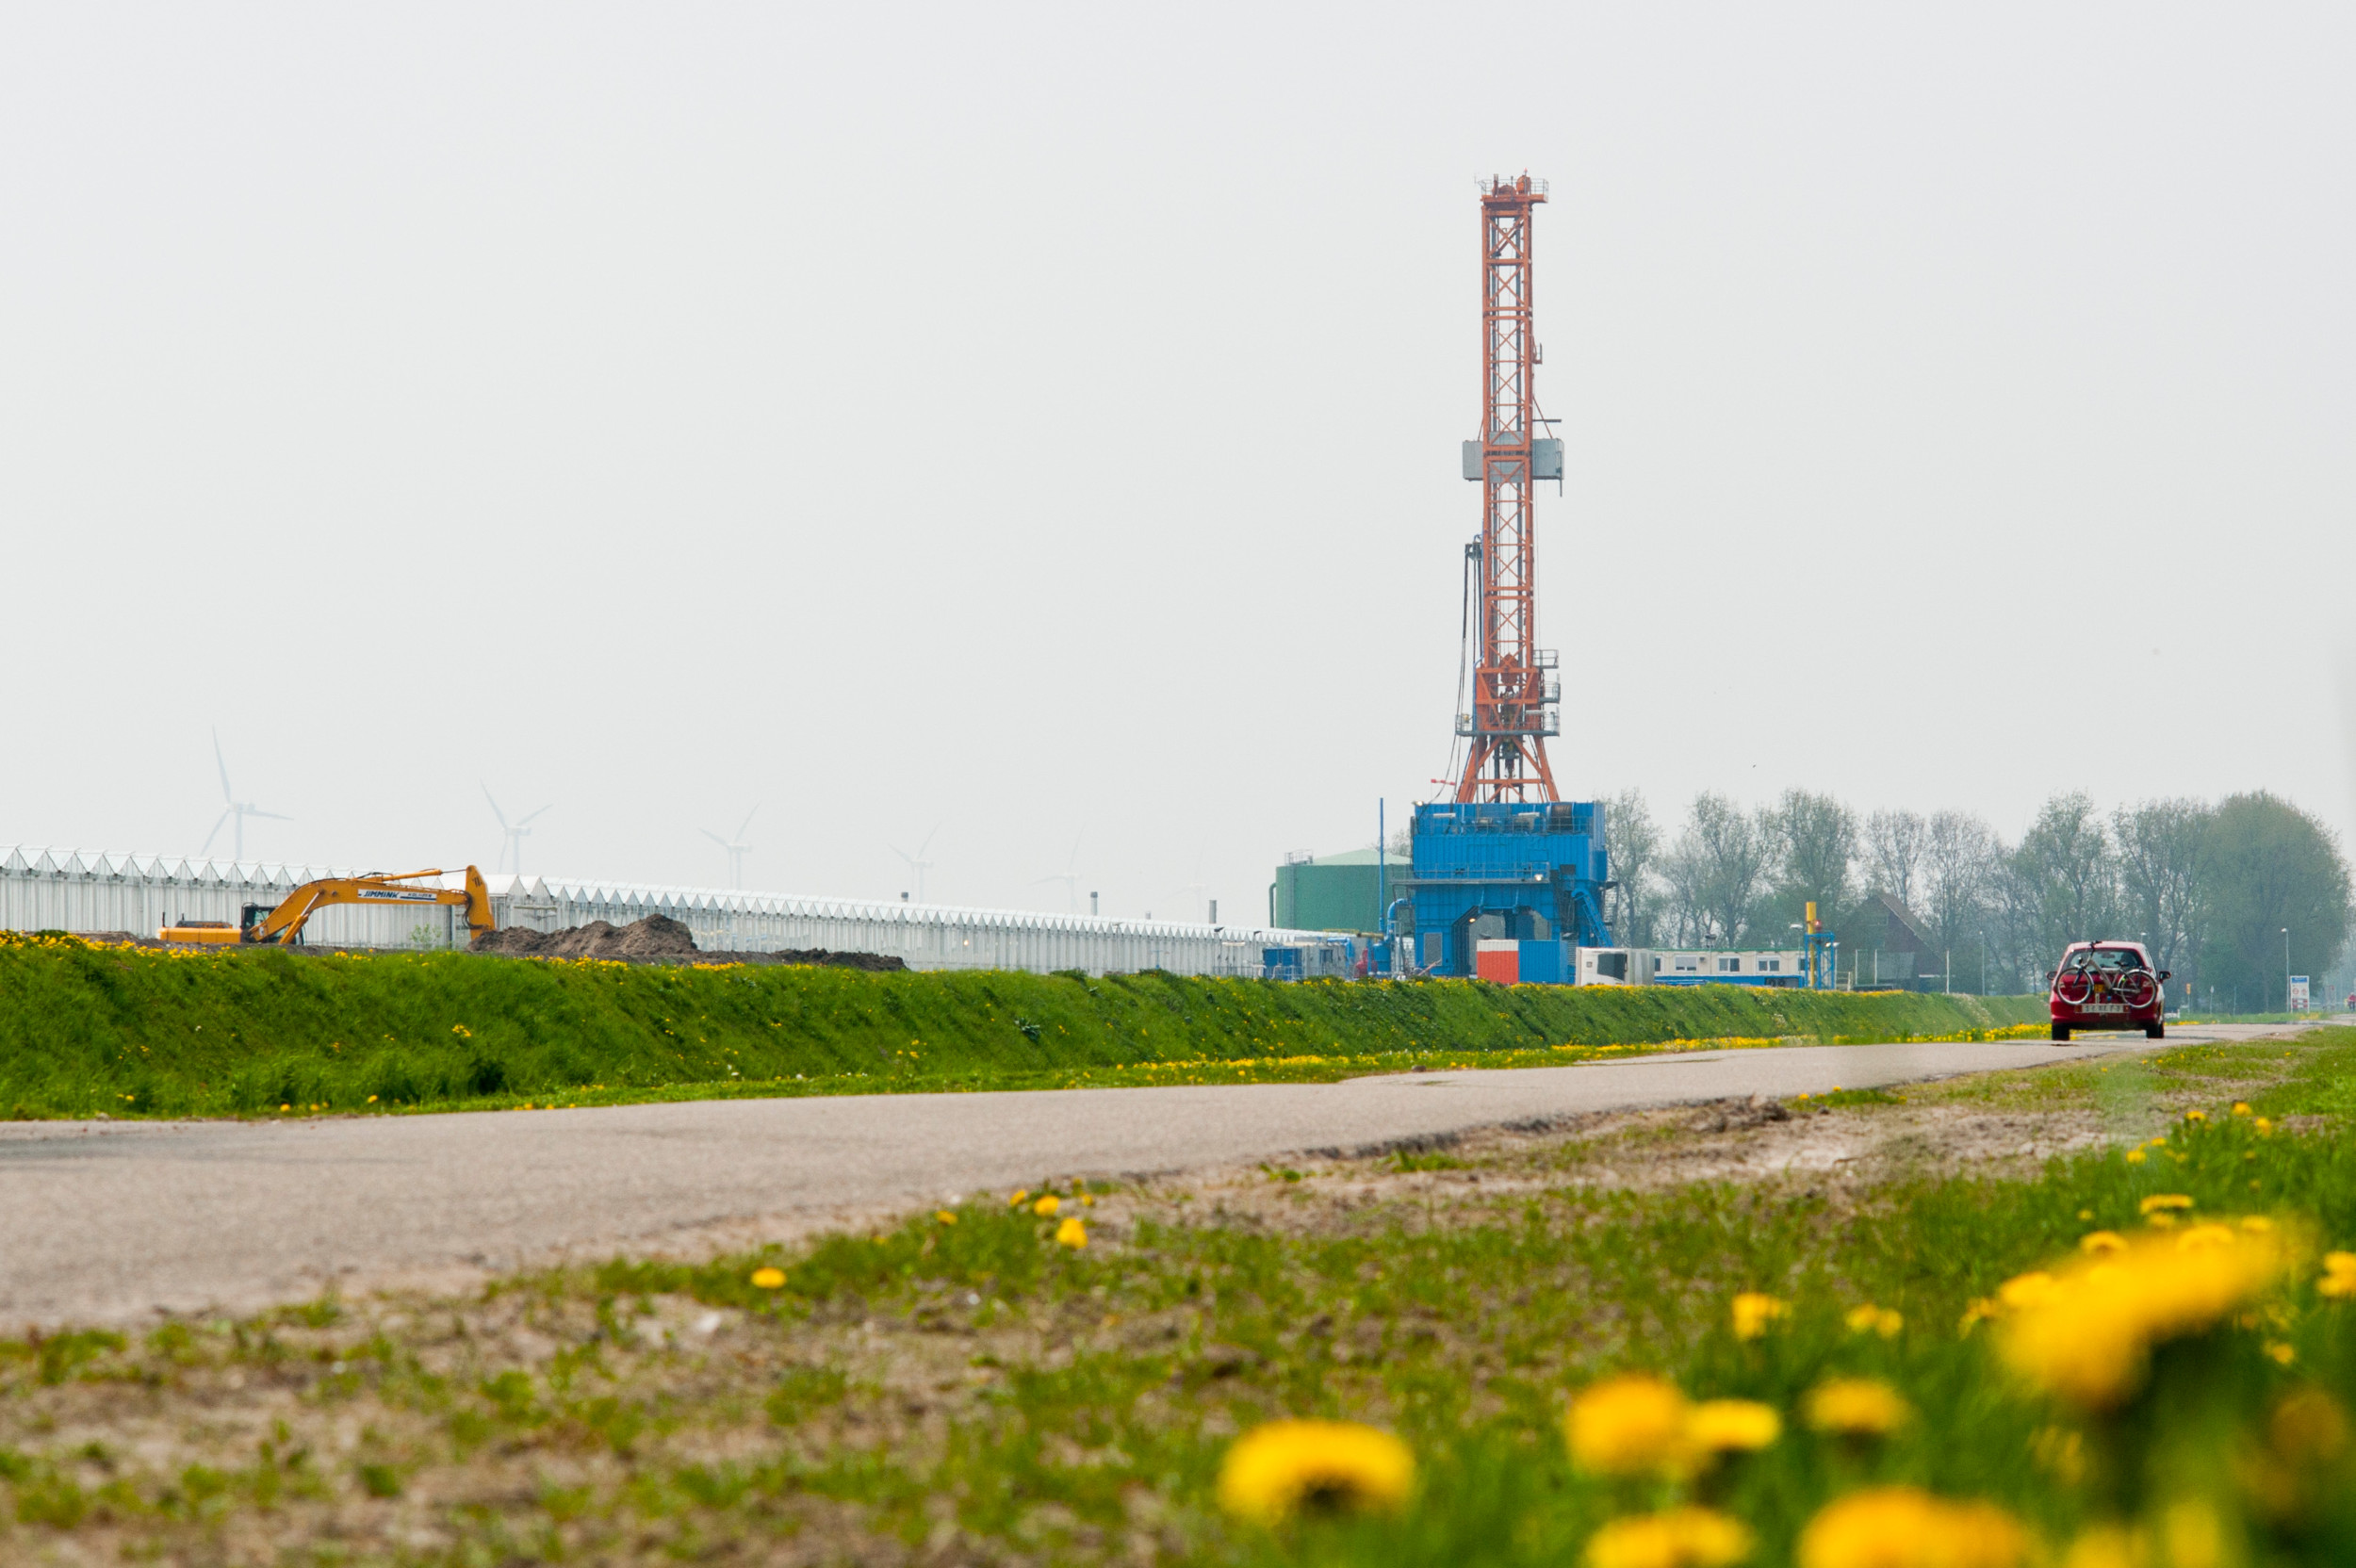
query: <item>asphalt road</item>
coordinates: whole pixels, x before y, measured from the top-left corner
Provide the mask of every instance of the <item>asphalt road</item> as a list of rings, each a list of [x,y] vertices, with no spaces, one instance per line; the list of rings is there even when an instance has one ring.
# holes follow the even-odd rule
[[[1749,1096],[1787,1097],[2154,1049],[2136,1036],[2055,1046],[2043,1042],[1897,1044],[1693,1053],[1549,1069],[1452,1071],[1366,1078],[1343,1083],[727,1101],[568,1110],[269,1121],[0,1123],[0,1327],[133,1321],[160,1311],[248,1310],[339,1287],[465,1282],[483,1270],[720,1238],[744,1242],[1058,1176],[1159,1173],[1329,1150],[1373,1150],[1403,1140],[1589,1113]],[[2168,1043],[2280,1033],[2267,1025],[2180,1030]]]

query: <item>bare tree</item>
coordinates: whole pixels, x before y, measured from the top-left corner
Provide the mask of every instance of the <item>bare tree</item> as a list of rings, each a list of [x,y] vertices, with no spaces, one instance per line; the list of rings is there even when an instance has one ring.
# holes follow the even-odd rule
[[[1852,871],[1856,858],[1858,829],[1855,812],[1833,796],[1789,789],[1774,808],[1761,814],[1776,866],[1776,887],[1786,906],[1816,901],[1825,917],[1850,901]]]
[[[1614,884],[1607,900],[1608,919],[1615,940],[1624,946],[1647,947],[1654,945],[1657,910],[1655,885],[1659,881],[1660,831],[1640,791],[1625,790],[1603,802],[1606,844],[1610,874]]]
[[[1674,897],[1674,911],[1680,939],[1694,945],[1733,946],[1742,936],[1749,909],[1767,868],[1771,837],[1757,817],[1724,796],[1707,791],[1694,798],[1690,820],[1662,866]]]
[[[2049,951],[2045,940],[2042,892],[2021,848],[2009,845],[1998,838],[1984,884],[1986,928],[1994,949],[1990,984],[2016,990],[2042,989],[2042,976],[2058,956],[2058,950]]]
[[[1952,953],[1970,948],[1975,952],[1987,942],[1989,906],[1994,896],[2001,845],[1985,820],[1964,811],[1937,812],[1925,823],[1919,873],[1922,903],[1917,908],[1944,950]]]
[[[2103,821],[2088,796],[2081,792],[2053,797],[2044,806],[2011,859],[2021,884],[2018,899],[2031,924],[2033,944],[2049,968],[2070,942],[2116,935],[2117,870],[2113,848]]]
[[[1863,837],[1868,890],[1890,894],[1910,909],[1914,908],[1918,873],[1929,850],[1929,827],[1922,817],[1911,811],[1879,810],[1867,817]]]
[[[2216,812],[2204,803],[2190,798],[2147,802],[2131,810],[2123,807],[2113,813],[2112,829],[2118,849],[2121,887],[2127,912],[2154,949],[2154,959],[2161,969],[2189,972],[2198,956],[2205,910],[2201,897],[2204,853]]]
[[[1691,841],[1690,828],[1662,858],[1662,879],[1666,894],[1664,918],[1656,922],[1656,927],[1666,935],[1672,945],[1687,947],[1709,945],[1713,939],[1709,912],[1709,867],[1706,858]]]

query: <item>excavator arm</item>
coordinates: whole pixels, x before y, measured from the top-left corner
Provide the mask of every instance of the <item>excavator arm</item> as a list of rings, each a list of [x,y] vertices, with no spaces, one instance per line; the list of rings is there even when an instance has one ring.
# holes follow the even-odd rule
[[[286,944],[297,940],[305,923],[317,910],[335,905],[400,905],[465,906],[470,932],[477,937],[495,928],[487,887],[477,867],[466,867],[464,889],[413,886],[423,879],[444,874],[438,868],[405,874],[372,874],[362,876],[323,878],[297,887],[275,907],[237,933],[234,939],[243,943]],[[226,928],[188,929],[167,927],[159,935],[167,941],[175,939],[218,942],[231,939]]]
[[[282,944],[295,940],[313,913],[333,905],[411,905],[465,906],[471,934],[480,935],[494,928],[487,887],[476,867],[466,867],[464,890],[405,885],[443,874],[438,868],[405,874],[322,879],[297,888],[271,912],[248,929],[244,941]]]

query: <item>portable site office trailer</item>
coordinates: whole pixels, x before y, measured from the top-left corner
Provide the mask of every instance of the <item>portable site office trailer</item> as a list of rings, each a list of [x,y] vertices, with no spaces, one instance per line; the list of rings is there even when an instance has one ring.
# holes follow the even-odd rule
[[[1806,980],[1805,956],[1799,950],[1782,951],[1656,951],[1647,955],[1652,969],[1648,983],[1658,985],[1729,984],[1759,986],[1801,986]]]
[[[1798,987],[1806,984],[1804,955],[1797,951],[1674,951],[1575,946],[1564,939],[1479,939],[1474,955],[1476,977],[1499,983],[1622,986],[1722,984],[1759,987]]]

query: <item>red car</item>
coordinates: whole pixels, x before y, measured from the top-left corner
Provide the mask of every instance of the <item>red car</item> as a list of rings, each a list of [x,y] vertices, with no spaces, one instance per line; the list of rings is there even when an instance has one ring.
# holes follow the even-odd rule
[[[2053,1041],[2068,1042],[2074,1028],[2121,1030],[2140,1027],[2149,1038],[2164,1038],[2163,984],[2170,972],[2154,970],[2148,952],[2139,942],[2097,942],[2071,944],[2052,976],[2049,1001]]]

